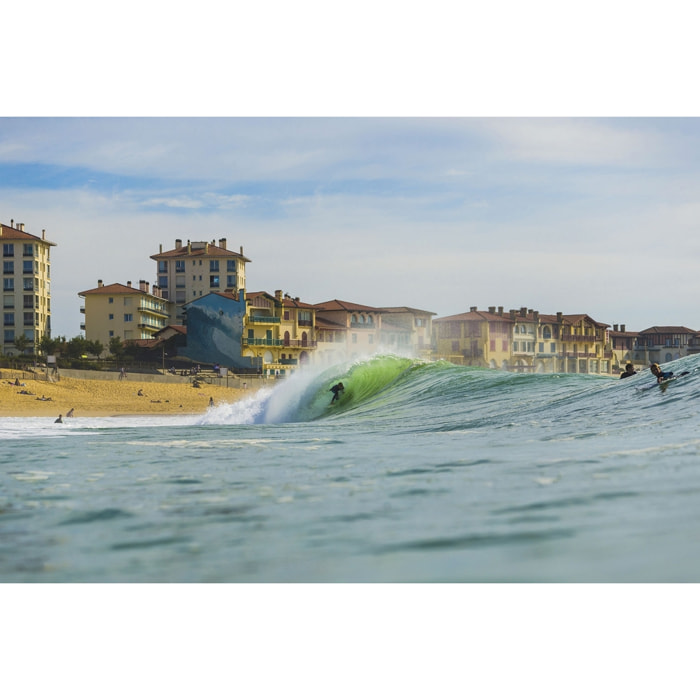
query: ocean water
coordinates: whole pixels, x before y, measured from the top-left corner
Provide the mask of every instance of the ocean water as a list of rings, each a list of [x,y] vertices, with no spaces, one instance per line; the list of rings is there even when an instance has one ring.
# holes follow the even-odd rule
[[[0,582],[695,582],[700,580],[700,357],[678,360],[663,367],[688,374],[660,389],[647,370],[626,380],[585,375],[523,375],[387,356],[377,356],[318,372],[300,372],[240,402],[211,409],[201,416],[76,418],[57,425],[47,418],[5,419],[0,428]],[[339,403],[331,407],[329,387],[341,379],[347,388]]]

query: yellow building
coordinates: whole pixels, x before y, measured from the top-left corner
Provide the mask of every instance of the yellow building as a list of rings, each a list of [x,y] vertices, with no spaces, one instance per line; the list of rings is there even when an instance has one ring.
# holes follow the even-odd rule
[[[324,364],[334,364],[338,362],[372,355],[380,349],[380,334],[382,330],[381,313],[380,309],[359,304],[337,300],[331,300],[315,305],[318,330],[318,341],[319,359]]]
[[[150,339],[160,330],[168,326],[169,312],[169,303],[161,297],[157,286],[150,293],[148,282],[141,280],[138,288],[133,288],[130,281],[125,285],[117,283],[105,285],[100,279],[96,288],[80,292],[79,296],[85,299],[81,312],[85,314],[85,323],[81,324],[87,340],[101,342],[107,351],[111,339],[117,337],[124,341]]]
[[[56,244],[47,240],[43,230],[41,238],[25,232],[23,223],[15,224],[13,219],[10,226],[0,224],[0,239],[2,243],[3,265],[3,336],[2,353],[8,355],[20,354],[15,345],[15,339],[23,337],[28,350],[35,352],[38,344],[44,336],[51,337],[50,248]]]
[[[266,292],[256,292],[246,293],[246,313],[242,343],[242,356],[255,358],[254,363],[263,373],[269,376],[285,375],[299,366],[308,363],[316,347],[315,332],[315,307],[277,290],[274,296]]]
[[[461,365],[503,369],[510,369],[512,362],[511,351],[513,319],[503,314],[503,308],[499,307],[499,314],[495,309],[487,311],[477,311],[477,307],[471,307],[469,312],[433,320],[433,327],[437,357]]]
[[[161,244],[159,254],[150,256],[157,264],[157,284],[161,291],[164,299],[172,302],[170,324],[182,324],[184,320],[182,305],[210,293],[227,291],[234,292],[245,289],[246,279],[245,264],[251,261],[243,255],[243,246],[238,253],[227,249],[227,240],[221,237],[218,242],[188,241],[184,246],[181,239],[175,239],[175,249],[164,251]]]

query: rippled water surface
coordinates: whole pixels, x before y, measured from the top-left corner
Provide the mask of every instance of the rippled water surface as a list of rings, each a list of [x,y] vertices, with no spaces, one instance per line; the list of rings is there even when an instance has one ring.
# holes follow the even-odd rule
[[[680,360],[664,367],[690,373],[661,390],[646,371],[626,380],[577,375],[520,375],[389,357],[376,357],[317,375],[301,373],[240,403],[217,407],[199,417],[75,419],[58,426],[48,419],[6,419],[0,430],[0,580],[7,582],[487,582],[696,581],[700,578],[699,358]],[[339,404],[331,408],[329,387],[340,378],[348,388]]]

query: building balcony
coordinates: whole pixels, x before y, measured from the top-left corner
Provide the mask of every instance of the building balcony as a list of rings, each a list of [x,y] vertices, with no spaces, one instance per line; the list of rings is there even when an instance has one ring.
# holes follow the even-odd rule
[[[257,338],[242,338],[242,346],[256,346],[279,347],[284,347],[284,341],[279,339]]]
[[[282,339],[282,345],[285,347],[306,348],[307,347],[317,347],[317,341],[313,341],[291,340],[286,341]]]
[[[281,317],[271,316],[249,315],[246,320],[247,323],[256,324],[281,324]]]
[[[376,325],[373,323],[369,323],[351,322],[350,324],[350,328],[359,329],[367,329],[372,330],[376,328]]]
[[[299,364],[297,359],[289,358],[284,358],[286,359],[281,359],[277,362],[282,365],[295,365]]]
[[[137,307],[139,312],[147,313],[156,316],[163,318],[169,318],[167,311],[143,304],[141,304]]]

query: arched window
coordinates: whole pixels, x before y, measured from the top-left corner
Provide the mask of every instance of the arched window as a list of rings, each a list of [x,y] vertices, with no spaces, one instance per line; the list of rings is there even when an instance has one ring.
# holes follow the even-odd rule
[[[544,326],[542,332],[542,337],[545,339],[551,339],[551,328],[548,326]]]
[[[356,314],[352,314],[351,318],[351,322],[353,323],[357,323],[357,318]]]
[[[283,340],[284,346],[288,347],[290,344],[290,335],[289,331],[285,331]]]
[[[302,347],[307,347],[308,343],[308,337],[306,332],[303,332],[302,334],[301,343]]]

